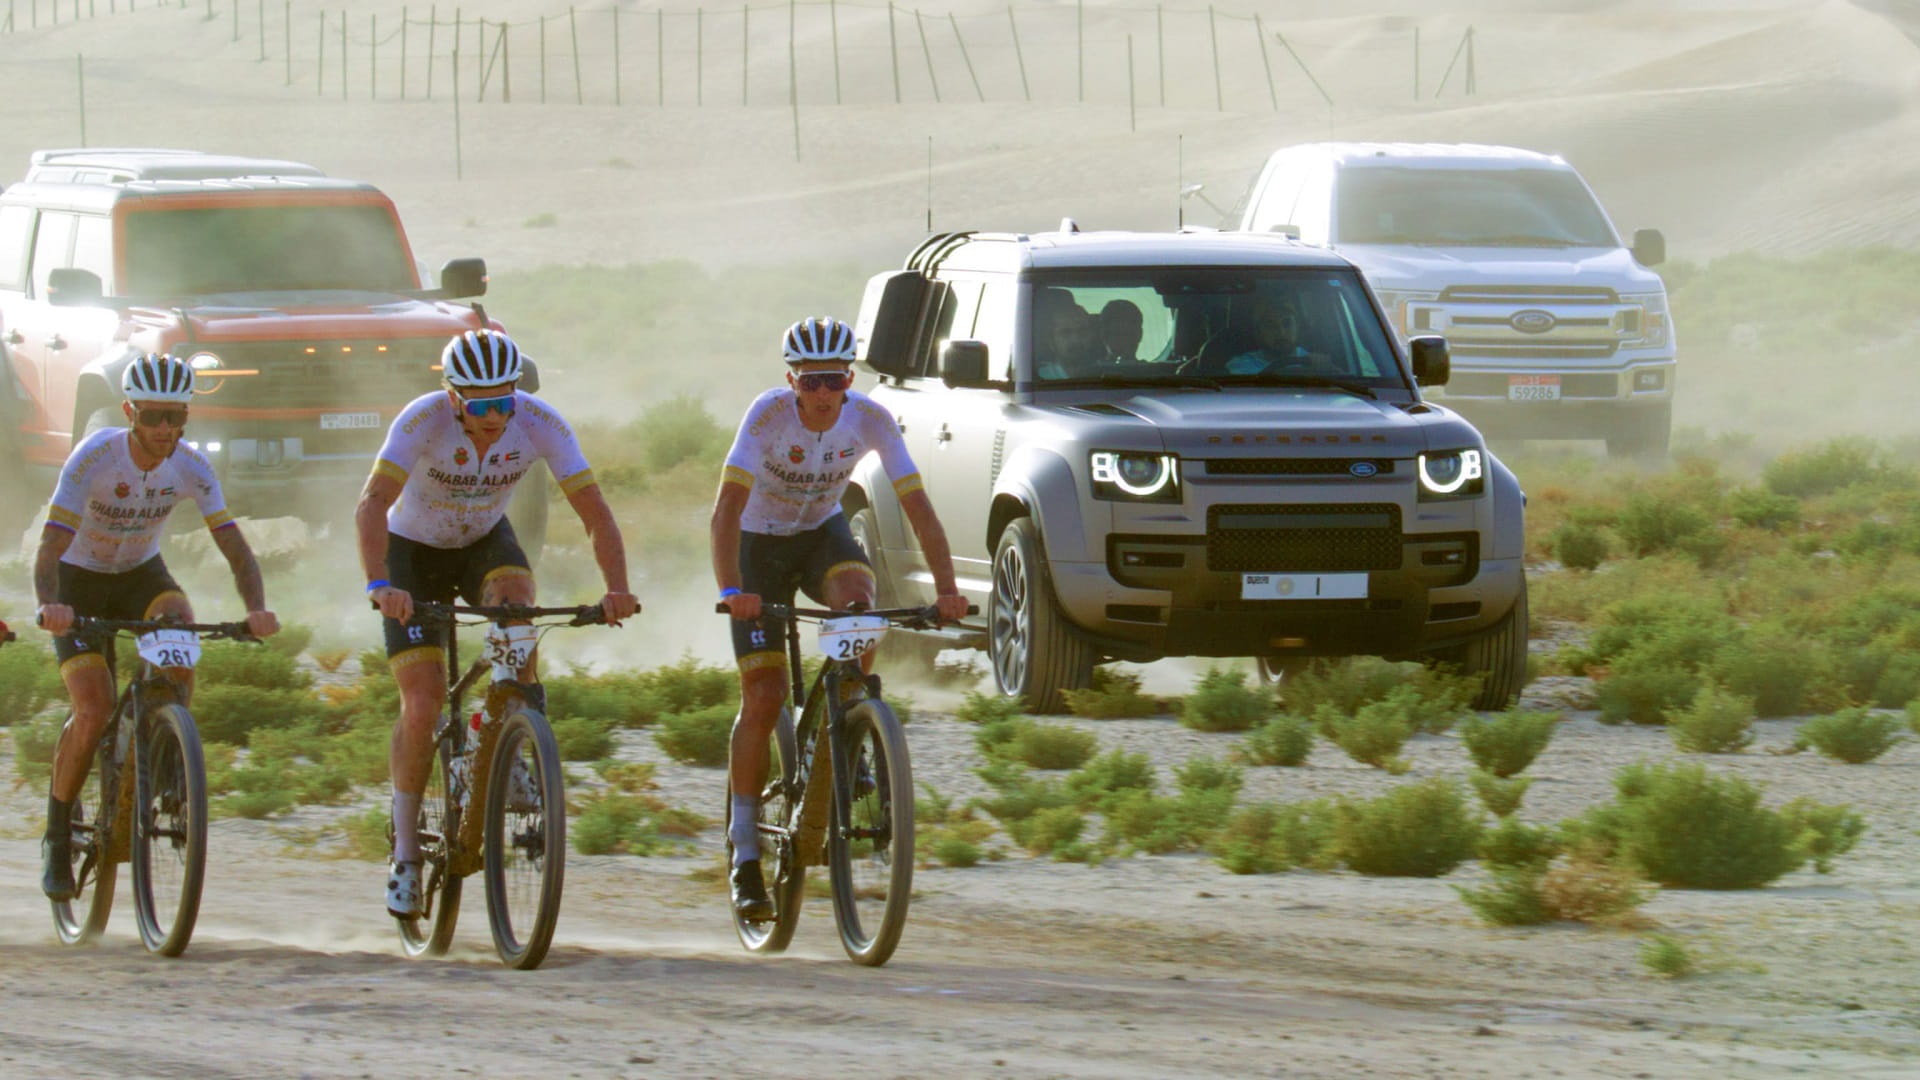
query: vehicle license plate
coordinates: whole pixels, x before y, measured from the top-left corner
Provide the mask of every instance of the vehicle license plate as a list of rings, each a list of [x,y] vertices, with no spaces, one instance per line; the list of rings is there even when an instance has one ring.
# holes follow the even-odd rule
[[[1365,599],[1368,595],[1369,574],[1364,573],[1307,574],[1242,573],[1242,598],[1256,600],[1318,599]]]
[[[356,413],[329,413],[320,415],[320,430],[378,429],[382,424],[379,412],[358,412]]]
[[[1508,394],[1509,400],[1518,401],[1552,401],[1561,399],[1561,380],[1559,375],[1511,375],[1509,379]]]

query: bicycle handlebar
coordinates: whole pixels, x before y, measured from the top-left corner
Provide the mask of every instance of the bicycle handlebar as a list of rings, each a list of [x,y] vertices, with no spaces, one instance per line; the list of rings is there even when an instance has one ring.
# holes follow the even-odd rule
[[[115,620],[76,616],[69,631],[74,634],[92,632],[143,634],[158,630],[181,630],[193,632],[203,637],[256,643],[262,640],[252,635],[245,621],[205,624],[189,623],[166,617],[143,620]],[[44,621],[37,616],[36,623],[44,626]]]
[[[512,604],[484,606],[467,606],[429,602],[415,602],[414,606],[417,617],[450,621],[459,616],[471,616],[496,621],[560,617],[568,617],[569,621],[561,625],[576,626],[605,625],[607,621],[603,609],[597,604],[560,607],[546,607]],[[640,609],[636,606],[636,616]]]
[[[922,628],[939,625],[936,605],[906,608],[853,610],[835,610],[800,608],[788,604],[762,603],[762,617],[818,620],[862,615],[880,617],[908,628]],[[716,602],[715,613],[731,614],[730,608],[723,602]],[[969,603],[966,614],[975,615],[979,613],[978,605]]]

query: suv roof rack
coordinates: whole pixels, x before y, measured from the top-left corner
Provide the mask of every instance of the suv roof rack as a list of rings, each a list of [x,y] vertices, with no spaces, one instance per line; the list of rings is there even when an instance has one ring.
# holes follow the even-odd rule
[[[325,177],[324,171],[312,165],[287,160],[212,154],[198,151],[164,148],[128,148],[65,148],[34,151],[26,178],[28,182],[99,184],[123,184],[144,180],[166,180],[187,181],[265,176]]]

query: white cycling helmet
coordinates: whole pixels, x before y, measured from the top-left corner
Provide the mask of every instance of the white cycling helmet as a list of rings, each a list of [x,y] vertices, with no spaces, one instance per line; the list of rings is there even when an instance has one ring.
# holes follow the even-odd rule
[[[194,391],[194,371],[187,362],[173,355],[164,353],[148,353],[137,357],[126,367],[122,379],[122,389],[128,400],[153,401],[185,404],[191,401]]]
[[[855,337],[853,329],[846,323],[838,319],[824,316],[804,319],[794,324],[786,331],[783,341],[783,355],[787,363],[795,366],[808,362],[834,362],[851,363],[855,358]]]
[[[443,377],[453,386],[485,388],[515,382],[521,378],[522,364],[520,352],[513,340],[504,333],[485,329],[467,331],[452,338],[443,351],[442,358]]]

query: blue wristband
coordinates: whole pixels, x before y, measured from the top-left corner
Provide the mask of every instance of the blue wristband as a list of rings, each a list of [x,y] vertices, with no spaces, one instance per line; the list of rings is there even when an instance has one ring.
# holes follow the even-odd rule
[[[720,590],[719,596],[722,600],[735,595],[740,595],[743,590],[737,587],[728,587]]]
[[[377,589],[390,587],[390,582],[386,579],[378,579],[367,584],[366,590],[369,594]]]

